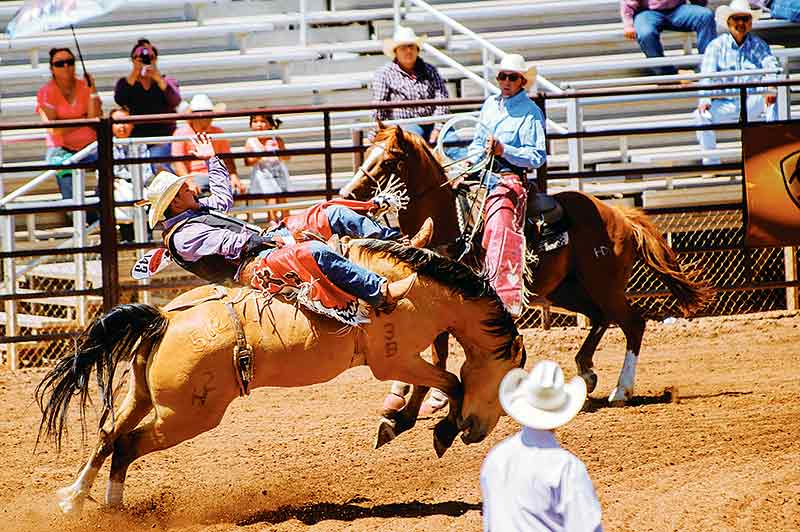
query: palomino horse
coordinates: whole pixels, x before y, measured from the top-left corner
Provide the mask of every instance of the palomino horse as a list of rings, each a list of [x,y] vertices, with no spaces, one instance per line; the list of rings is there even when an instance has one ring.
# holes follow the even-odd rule
[[[99,440],[74,483],[56,492],[63,512],[79,511],[106,457],[113,455],[105,502],[112,507],[121,505],[125,477],[131,462],[144,455],[176,445],[218,426],[230,402],[241,394],[232,359],[241,332],[253,350],[254,370],[251,388],[266,386],[294,387],[326,382],[351,367],[367,364],[378,379],[399,379],[418,385],[439,387],[452,399],[450,415],[436,425],[433,439],[438,452],[450,446],[459,431],[465,443],[481,442],[494,427],[501,413],[496,393],[501,379],[510,369],[524,365],[526,352],[513,320],[489,285],[465,266],[427,250],[407,247],[391,242],[356,240],[349,242],[349,259],[394,279],[417,273],[416,281],[391,314],[373,315],[371,323],[343,332],[339,323],[245,288],[200,287],[182,295],[168,305],[166,313],[145,304],[120,305],[91,323],[79,340],[75,354],[62,358],[37,387],[36,395],[43,413],[40,435],[52,436],[60,445],[71,397],[79,393],[82,420],[87,399],[90,374],[95,367],[103,406],[99,426]],[[435,367],[418,355],[444,330],[451,331],[464,348],[466,360],[461,369],[461,378]],[[119,408],[114,411],[114,368],[130,361],[129,391]],[[152,421],[136,427],[152,409],[156,414]]]
[[[626,301],[625,291],[635,257],[639,257],[654,270],[675,297],[682,312],[689,315],[703,307],[715,293],[705,282],[698,280],[699,271],[683,269],[672,250],[649,219],[638,209],[609,206],[587,194],[569,191],[554,196],[565,212],[569,231],[569,245],[539,255],[539,261],[527,283],[527,290],[545,298],[555,305],[586,315],[591,320],[591,329],[575,358],[579,374],[587,382],[589,393],[596,387],[597,377],[593,369],[593,355],[609,324],[618,324],[626,336],[626,354],[616,387],[609,396],[611,404],[621,404],[633,396],[635,371],[645,326],[644,317]],[[365,162],[353,178],[340,192],[344,198],[366,199],[372,189],[383,184],[389,176],[394,175],[406,186],[410,200],[407,208],[398,219],[404,232],[414,232],[426,215],[434,219],[435,233],[433,239],[440,244],[453,244],[460,235],[455,193],[447,183],[445,172],[422,139],[397,127],[380,129],[374,140],[374,147],[367,152]],[[443,368],[447,353],[447,340],[439,338],[434,345],[433,354],[435,363]],[[421,400],[413,395],[411,404],[415,405]]]

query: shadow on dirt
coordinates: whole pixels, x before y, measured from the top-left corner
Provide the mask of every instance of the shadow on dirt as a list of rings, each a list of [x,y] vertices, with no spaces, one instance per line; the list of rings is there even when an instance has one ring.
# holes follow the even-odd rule
[[[424,503],[417,501],[379,505],[369,507],[356,505],[351,502],[364,502],[363,498],[342,504],[332,503],[319,503],[300,506],[283,506],[275,510],[257,512],[237,522],[237,526],[246,526],[262,523],[278,524],[292,519],[296,519],[307,525],[313,525],[325,520],[353,521],[366,518],[412,518],[439,515],[458,517],[469,511],[481,509],[481,505],[456,501],[433,503]]]
[[[709,394],[689,395],[679,395],[675,388],[667,388],[659,395],[639,396],[635,396],[626,403],[624,407],[635,407],[662,404],[678,403],[689,400],[706,399],[722,397],[735,397],[752,394],[752,391],[732,391]],[[582,410],[584,412],[595,412],[603,409],[613,407],[606,398],[597,398],[589,396]]]

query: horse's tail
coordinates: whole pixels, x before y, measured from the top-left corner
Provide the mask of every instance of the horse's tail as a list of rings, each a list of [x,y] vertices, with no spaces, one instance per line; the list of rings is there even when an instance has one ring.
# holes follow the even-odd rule
[[[703,271],[691,266],[685,267],[681,266],[675,253],[649,218],[640,209],[628,208],[621,208],[623,214],[632,227],[637,251],[639,256],[649,267],[653,268],[672,294],[676,297],[678,305],[685,316],[691,315],[704,307],[715,296],[715,290],[705,281],[698,278]]]
[[[89,378],[94,366],[102,403],[100,422],[101,427],[108,414],[114,415],[113,380],[118,363],[131,360],[136,352],[136,348],[149,350],[163,337],[169,319],[155,307],[144,304],[123,304],[115,307],[106,314],[95,319],[77,339],[75,352],[60,359],[57,363],[45,376],[35,390],[35,397],[43,415],[37,437],[37,445],[43,434],[53,440],[60,450],[62,435],[66,429],[70,401],[74,395],[79,395],[82,436],[85,435],[85,408],[89,395],[88,388]]]

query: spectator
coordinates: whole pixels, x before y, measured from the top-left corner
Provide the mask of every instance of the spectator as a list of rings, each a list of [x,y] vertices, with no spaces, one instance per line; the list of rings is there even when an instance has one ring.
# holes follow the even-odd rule
[[[422,60],[419,56],[420,48],[424,38],[417,37],[413,29],[408,27],[398,27],[392,39],[387,39],[384,43],[384,53],[393,60],[377,70],[372,83],[373,100],[377,102],[397,102],[428,99],[446,99],[450,96],[446,87],[436,68]],[[375,115],[378,120],[411,118],[444,115],[448,113],[448,108],[444,105],[434,106],[378,109]],[[402,129],[418,134],[433,145],[437,140],[442,124],[404,124]]]
[[[178,83],[174,78],[163,76],[158,67],[158,50],[146,39],[139,39],[130,53],[132,65],[131,71],[127,77],[120,78],[116,83],[114,97],[118,106],[125,107],[133,115],[140,115],[174,113],[181,100]],[[137,124],[133,128],[132,137],[171,136],[176,128],[175,121]],[[170,144],[148,144],[151,157],[165,157],[170,155]],[[154,174],[163,169],[171,169],[169,163],[154,163],[153,168]]]
[[[584,464],[570,452],[561,448],[553,432],[554,429],[567,423],[581,410],[586,397],[586,385],[582,377],[576,377],[566,384],[559,364],[546,359],[537,364],[530,375],[522,369],[514,369],[500,382],[499,397],[503,409],[523,427],[522,431],[506,439],[493,448],[484,461],[480,476],[483,501],[484,532],[529,531],[602,531],[601,508],[591,480]]]
[[[93,78],[88,74],[84,74],[84,79],[77,79],[75,71],[75,57],[69,48],[52,48],[49,53],[49,61],[52,79],[40,88],[37,94],[36,111],[45,122],[59,120],[94,118],[101,115],[101,102]],[[96,133],[92,127],[83,126],[71,128],[56,128],[48,129],[46,138],[47,144],[46,160],[48,164],[60,164],[96,140]],[[65,200],[73,197],[72,182],[72,173],[69,169],[56,173],[60,193]],[[94,162],[97,156],[96,152],[83,158],[83,162]]]
[[[701,69],[701,73],[708,73],[757,69],[761,70],[770,69],[780,70],[780,65],[776,57],[772,55],[769,45],[757,36],[751,34],[753,20],[758,18],[761,14],[759,10],[752,10],[747,0],[733,0],[729,6],[719,6],[716,11],[716,18],[719,25],[727,27],[729,32],[719,36],[711,42],[703,57]],[[694,114],[697,125],[705,125],[723,122],[737,121],[739,116],[739,89],[723,89],[702,97]],[[766,109],[766,120],[771,121],[777,119],[776,96],[765,87],[748,89],[747,108],[748,120],[757,120]],[[754,82],[773,78],[776,76],[758,74],[711,78],[703,80],[707,83],[735,83]],[[714,131],[697,131],[697,138],[704,150],[712,150],[716,148],[716,135]],[[718,156],[708,156],[703,158],[703,164],[719,164],[720,160]]]
[[[130,201],[141,198],[134,197],[134,192],[131,165],[125,164],[114,164],[114,197],[116,201]],[[116,220],[120,225],[121,241],[134,241],[134,234],[132,224],[134,220],[133,207],[117,207],[115,211]],[[145,145],[143,152],[135,153],[131,144],[115,144],[113,148],[114,160],[135,157],[150,157],[149,152]],[[130,138],[134,127],[131,123],[114,123],[112,127],[114,138]],[[154,175],[150,164],[139,165],[141,169],[142,186],[146,186]],[[108,115],[115,120],[130,116],[129,111],[123,107],[114,107]]]
[[[763,8],[769,9],[772,18],[782,19],[797,23],[800,23],[800,0],[752,0],[750,4]]]
[[[209,185],[207,167],[204,161],[199,160],[191,161],[175,161],[173,165],[176,175],[181,176],[192,174],[187,183],[191,190],[198,192],[202,190],[208,190]],[[197,133],[219,134],[225,132],[222,128],[212,125],[213,118],[190,118],[187,123],[176,129],[174,136],[194,137]],[[223,112],[226,107],[224,103],[216,104],[205,94],[196,94],[189,104],[184,104],[186,112]],[[231,183],[234,193],[245,193],[244,188],[238,177],[235,159],[223,155],[221,156],[229,170]],[[192,154],[193,150],[192,142],[188,140],[180,141],[172,142],[172,156],[183,156]],[[231,154],[231,147],[229,141],[222,139],[216,139],[212,141],[215,153]]]
[[[254,166],[248,193],[255,194],[286,193],[289,189],[288,181],[289,177],[288,169],[284,161],[290,160],[289,156],[266,156],[262,157],[246,157],[244,161],[246,166]],[[282,138],[278,136],[254,136],[247,139],[245,146],[246,151],[256,152],[286,150],[285,144]],[[266,113],[250,116],[250,129],[257,132],[274,130],[279,128],[281,121],[270,114]],[[284,198],[276,198],[269,201],[274,204],[286,202]],[[283,217],[283,212],[275,212],[271,219],[279,219]]]
[[[686,32],[693,31],[697,33],[697,47],[700,54],[704,53],[707,46],[716,36],[716,30],[713,13],[706,6],[707,0],[691,0],[691,5],[685,0],[620,0],[620,10],[626,39],[636,39],[640,47],[648,58],[665,56],[660,37],[662,30]],[[671,66],[653,68],[655,75],[673,75],[678,72]]]

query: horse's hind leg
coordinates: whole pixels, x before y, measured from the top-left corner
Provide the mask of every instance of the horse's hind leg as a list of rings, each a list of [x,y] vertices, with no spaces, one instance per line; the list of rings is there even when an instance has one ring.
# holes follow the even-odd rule
[[[153,408],[149,397],[144,390],[137,390],[137,371],[133,370],[130,378],[128,392],[115,416],[113,427],[109,422],[99,432],[99,439],[89,459],[82,469],[74,483],[58,490],[56,494],[59,506],[64,513],[79,512],[89,494],[98,472],[105,460],[112,452],[114,444],[119,436],[132,430],[147,414]]]

